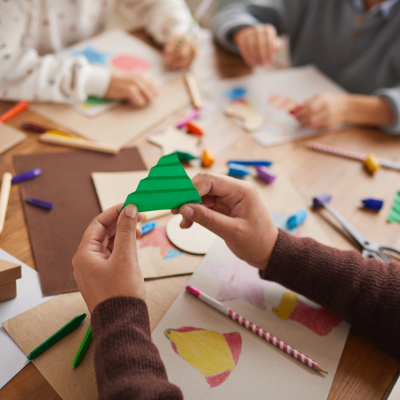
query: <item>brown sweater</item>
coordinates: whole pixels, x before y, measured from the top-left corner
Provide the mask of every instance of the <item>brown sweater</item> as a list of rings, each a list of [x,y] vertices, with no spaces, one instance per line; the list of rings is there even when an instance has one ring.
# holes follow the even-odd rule
[[[350,323],[355,329],[369,337],[393,356],[400,357],[400,264],[395,263],[385,264],[373,259],[365,259],[354,251],[342,251],[327,247],[309,238],[296,238],[281,230],[266,271],[260,272],[261,278],[277,282],[327,308]],[[182,399],[182,393],[174,384],[169,384],[163,363],[157,349],[151,341],[148,311],[145,303],[137,298],[121,297],[107,300],[96,307],[91,318],[96,347],[95,352],[95,368],[100,399],[136,399],[140,400],[161,399]]]

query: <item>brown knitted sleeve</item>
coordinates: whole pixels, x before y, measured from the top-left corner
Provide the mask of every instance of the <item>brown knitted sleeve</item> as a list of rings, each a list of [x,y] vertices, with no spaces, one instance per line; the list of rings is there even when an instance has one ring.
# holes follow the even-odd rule
[[[365,259],[358,253],[354,251],[341,251],[321,244],[309,238],[296,238],[280,229],[277,241],[266,270],[259,273],[262,278],[276,282],[312,300],[329,309],[337,315],[347,321],[357,330],[363,333],[373,340],[391,355],[400,357],[400,264],[395,262],[387,264],[374,259]]]
[[[157,349],[151,340],[148,310],[145,302],[137,298],[125,297],[115,297],[107,300],[99,304],[92,313],[91,320],[95,346],[95,369],[99,396],[99,400],[107,400],[114,399],[123,400],[128,399],[143,400],[158,399],[179,400],[183,399],[180,389],[168,381],[164,366]]]

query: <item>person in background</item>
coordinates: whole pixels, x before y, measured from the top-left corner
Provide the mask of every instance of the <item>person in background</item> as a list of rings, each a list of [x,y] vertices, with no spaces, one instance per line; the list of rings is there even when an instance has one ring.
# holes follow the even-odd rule
[[[117,7],[135,29],[145,28],[156,42],[164,46],[163,57],[165,68],[178,69],[186,67],[192,62],[196,54],[195,40],[188,38],[183,41],[178,51],[174,51],[176,44],[188,30],[192,22],[192,16],[184,0],[67,0],[57,1],[35,0],[0,1],[0,99],[16,101],[20,100],[41,101],[63,103],[80,103],[85,101],[88,96],[104,97],[117,100],[126,100],[134,106],[146,106],[157,94],[159,86],[146,74],[113,72],[103,66],[91,65],[83,55],[59,58],[54,53],[83,40],[99,34],[105,29],[107,21]]]
[[[290,50],[292,61],[295,66],[313,64],[352,94],[342,95],[325,93],[314,96],[295,108],[292,113],[302,125],[314,128],[330,128],[344,123],[377,127],[390,134],[400,134],[400,0],[253,0],[245,4],[236,4],[225,7],[214,17],[213,30],[217,40],[224,48],[241,55],[246,63],[252,66],[265,65],[271,62],[275,53],[281,49],[282,43],[278,35],[288,35],[290,40]]]
[[[260,271],[260,278],[276,282],[318,303],[350,323],[354,329],[366,335],[393,356],[400,357],[400,267],[396,261],[386,264],[374,259],[365,259],[356,251],[341,251],[321,244],[310,238],[297,238],[275,227],[263,202],[256,189],[251,183],[224,176],[202,173],[192,180],[202,199],[202,204],[187,204],[172,213],[183,215],[182,228],[188,228],[195,222],[205,227],[222,238],[235,255]],[[99,400],[124,399],[148,400],[157,399],[179,400],[183,398],[180,389],[169,382],[159,352],[151,340],[149,317],[146,302],[146,289],[137,254],[136,240],[142,233],[136,224],[143,219],[134,205],[127,205],[120,214],[122,203],[107,210],[94,219],[87,229],[72,262],[76,281],[90,312],[95,345],[95,367]]]

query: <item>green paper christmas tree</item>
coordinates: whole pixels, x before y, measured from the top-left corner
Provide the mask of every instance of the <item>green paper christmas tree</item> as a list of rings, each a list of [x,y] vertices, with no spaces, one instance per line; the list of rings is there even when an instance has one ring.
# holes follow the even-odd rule
[[[147,178],[140,181],[136,191],[128,195],[123,208],[129,204],[134,204],[137,208],[139,212],[162,210],[177,209],[187,203],[201,203],[201,198],[180,162],[176,153],[174,153],[161,157],[156,166],[152,167]]]
[[[390,222],[400,222],[400,191],[398,191],[394,200],[393,206],[387,221]]]

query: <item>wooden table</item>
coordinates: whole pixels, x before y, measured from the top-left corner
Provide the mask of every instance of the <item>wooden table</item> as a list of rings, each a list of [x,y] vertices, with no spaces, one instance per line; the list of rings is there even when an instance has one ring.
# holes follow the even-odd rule
[[[274,160],[289,177],[307,204],[311,203],[312,197],[325,191],[333,195],[332,205],[346,218],[374,241],[400,247],[400,224],[388,224],[386,219],[399,184],[400,173],[392,170],[381,170],[373,177],[365,171],[360,163],[314,152],[306,148],[303,141],[294,142],[270,148],[261,147],[229,119],[221,116],[224,120],[220,129],[241,130],[240,139],[217,156],[217,165],[225,165],[229,158],[264,158]],[[351,330],[330,392],[329,399],[387,399],[400,371],[400,363],[361,335]],[[368,153],[373,152],[379,156],[396,160],[400,160],[400,138],[389,136],[372,129],[351,128],[326,134],[315,138],[318,142]],[[35,264],[23,212],[18,186],[12,186],[4,231],[0,236],[0,247],[33,268]],[[200,44],[199,56],[193,68],[200,81],[213,77],[232,77],[251,73],[251,69],[235,56],[214,47],[209,34],[204,34]],[[31,363],[0,391],[0,400],[33,399],[61,399]],[[0,157],[0,175],[7,171],[14,173],[13,156],[19,154],[66,151],[70,150],[40,143],[35,133],[28,133],[27,139]],[[161,155],[160,150],[146,141],[148,134],[157,132],[170,122],[175,122],[188,112],[189,108],[175,115],[131,143],[139,148],[148,166],[154,165]],[[316,216],[325,230],[333,245],[341,249],[353,249],[352,244],[326,213],[318,212]],[[378,214],[358,208],[361,198],[376,196],[386,200],[384,209]],[[28,111],[26,111],[10,121],[10,125],[17,127],[25,120],[45,125],[54,124]],[[12,107],[10,103],[0,102],[0,114]],[[187,280],[181,277],[179,283],[181,288]],[[173,302],[174,296],[169,294],[168,305]],[[163,283],[160,279],[159,284],[161,291]]]

